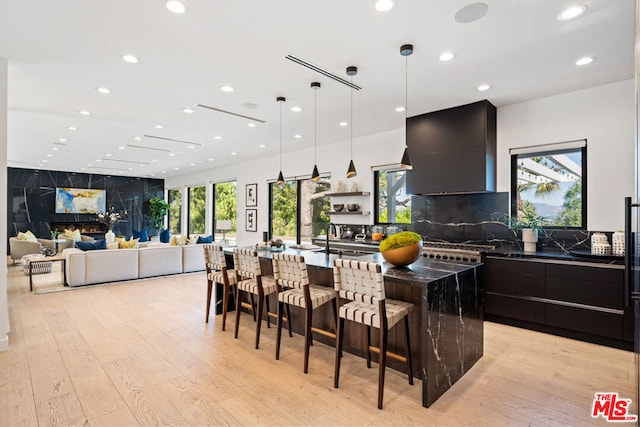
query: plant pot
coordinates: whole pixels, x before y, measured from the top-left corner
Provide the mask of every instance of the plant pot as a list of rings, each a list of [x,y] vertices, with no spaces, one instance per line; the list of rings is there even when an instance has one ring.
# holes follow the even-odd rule
[[[522,240],[524,244],[524,252],[531,253],[536,253],[536,244],[538,240],[538,233],[536,229],[530,229],[522,228]]]
[[[418,260],[422,253],[422,241],[421,241],[400,248],[392,249],[380,253],[386,261],[396,266],[405,266],[411,264],[417,260]]]

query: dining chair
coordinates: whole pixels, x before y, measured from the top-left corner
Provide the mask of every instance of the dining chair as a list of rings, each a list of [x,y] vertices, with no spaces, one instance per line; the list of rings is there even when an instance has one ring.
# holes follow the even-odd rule
[[[229,303],[229,295],[235,296],[236,275],[234,269],[228,269],[224,253],[222,246],[215,244],[204,244],[203,247],[205,258],[205,267],[206,265],[208,287],[207,292],[206,319],[207,324],[209,319],[213,283],[219,283],[223,285],[222,328],[224,332],[226,325],[226,320]]]
[[[409,385],[413,384],[411,351],[408,316],[413,307],[411,303],[386,298],[382,271],[380,264],[354,260],[340,259],[335,259],[333,269],[335,294],[338,307],[338,323],[336,345],[334,387],[338,389],[342,347],[344,335],[344,325],[346,320],[365,325],[366,329],[366,347],[367,367],[371,368],[371,353],[376,351],[379,355],[378,408],[382,410],[385,373],[387,356],[395,358],[406,362],[408,371]],[[390,328],[404,318],[406,345],[406,357],[387,352],[388,333]],[[371,346],[371,327],[379,330],[380,342],[379,347]],[[340,304],[341,298],[350,301],[344,304]]]
[[[307,267],[303,256],[299,255],[274,253],[272,257],[274,278],[279,287],[278,298],[278,306],[277,337],[275,359],[279,360],[282,328],[283,310],[287,309],[287,318],[289,318],[289,307],[292,306],[304,309],[305,315],[305,327],[304,373],[308,373],[309,352],[312,341],[312,331],[335,338],[335,333],[312,327],[313,311],[327,303],[332,302],[334,321],[336,317],[335,292],[331,287],[309,283]],[[291,325],[289,321],[289,334],[291,337]]]

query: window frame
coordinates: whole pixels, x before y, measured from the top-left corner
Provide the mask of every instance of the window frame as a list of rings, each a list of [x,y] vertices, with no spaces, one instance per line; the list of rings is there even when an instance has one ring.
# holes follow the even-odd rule
[[[518,160],[519,156],[533,157],[536,156],[545,156],[551,153],[556,154],[563,154],[580,150],[582,158],[582,179],[581,177],[582,193],[581,226],[546,225],[540,228],[545,229],[570,230],[587,230],[587,201],[588,189],[587,184],[588,180],[587,169],[587,147],[586,140],[584,140],[584,145],[580,147],[562,148],[553,149],[554,144],[544,145],[540,146],[538,151],[527,150],[527,152],[519,153],[512,153],[510,161],[510,174],[511,178],[510,193],[510,200],[511,216],[516,217],[518,209],[517,196],[518,174]],[[532,149],[537,147],[531,147]]]
[[[187,237],[190,238],[192,234],[198,235],[202,235],[206,234],[206,185],[196,185],[187,187],[187,201],[186,205],[187,219],[187,227],[186,229],[187,233]],[[204,188],[205,193],[205,197],[204,212],[205,221],[203,225],[204,229],[202,233],[192,232],[191,228],[192,224],[191,212],[192,190],[197,188]]]
[[[172,201],[171,193],[176,191],[180,193],[180,204],[178,205],[179,209],[178,222],[178,233],[181,234],[182,232],[182,208],[184,197],[184,192],[182,186],[177,188],[173,188],[167,189],[167,199],[171,209]],[[167,213],[167,228],[172,234],[172,230],[171,215],[171,210]]]
[[[384,222],[380,222],[379,213],[379,176],[380,172],[384,172],[388,174],[390,172],[396,172],[405,171],[405,193],[406,191],[406,170],[397,168],[391,168],[389,169],[378,169],[374,170],[374,185],[373,190],[374,198],[373,202],[374,218],[374,224],[387,225],[400,225],[402,226],[411,224],[411,220],[409,223]],[[412,194],[407,193],[408,197],[412,197]]]
[[[238,206],[237,199],[238,198],[237,189],[238,187],[237,180],[233,179],[234,180],[222,181],[211,184],[211,233],[213,237],[213,241],[217,241],[216,236],[217,229],[216,228],[216,201],[217,199],[216,186],[222,184],[235,183],[236,191],[236,216],[235,220],[236,224],[235,237],[237,242],[237,232],[238,234],[237,225]],[[228,236],[226,240],[229,240]]]

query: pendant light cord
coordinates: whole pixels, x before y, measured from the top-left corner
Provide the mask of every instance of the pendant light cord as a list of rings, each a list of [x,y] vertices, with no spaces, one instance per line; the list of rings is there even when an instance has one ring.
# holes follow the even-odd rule
[[[280,119],[279,128],[280,126],[279,133],[279,156],[280,172],[282,169],[282,101],[279,101],[280,106],[279,113]]]
[[[350,103],[350,160],[354,159],[353,158],[353,86],[351,87],[350,98],[351,96]],[[351,76],[351,82],[353,85],[353,76]]]
[[[405,56],[405,128],[406,126],[406,122],[408,115],[408,56],[409,55]],[[405,145],[406,147],[406,142]]]
[[[317,165],[317,92],[318,88],[315,88],[314,91],[314,164]]]

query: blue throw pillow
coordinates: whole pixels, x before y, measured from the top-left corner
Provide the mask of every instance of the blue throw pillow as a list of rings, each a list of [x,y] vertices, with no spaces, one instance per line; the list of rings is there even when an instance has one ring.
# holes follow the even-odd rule
[[[75,242],[75,247],[83,251],[98,250],[103,249],[107,249],[107,244],[105,239],[101,239],[103,240],[97,240],[90,242],[85,241],[81,241]]]
[[[133,239],[139,239],[139,242],[148,242],[149,240],[148,231],[145,229],[141,231],[133,229],[132,228]]]
[[[162,229],[159,234],[159,238],[161,243],[169,243],[171,235],[170,231],[167,229]]]
[[[198,244],[208,244],[213,243],[213,236],[211,235],[205,237],[199,236],[196,242]]]

